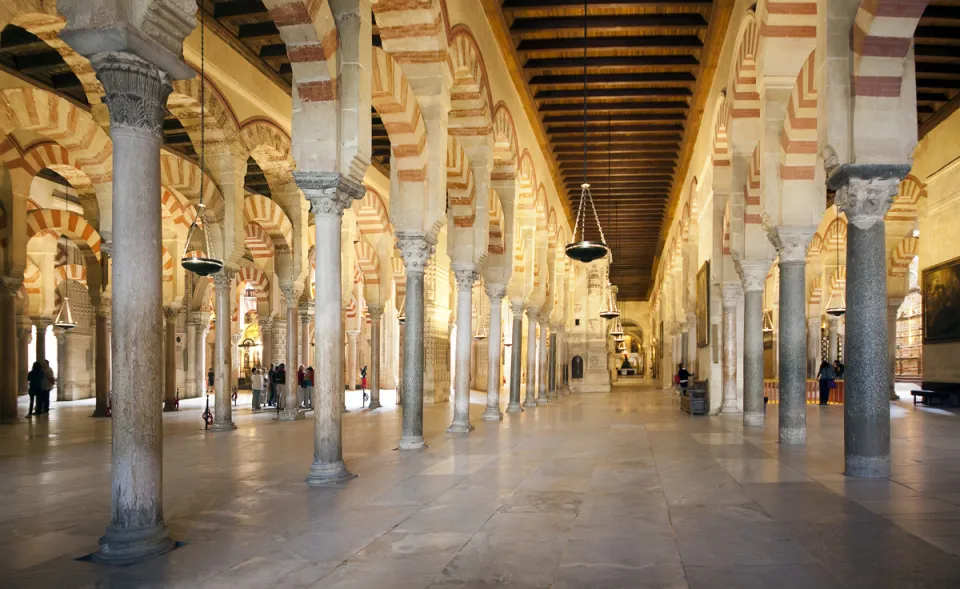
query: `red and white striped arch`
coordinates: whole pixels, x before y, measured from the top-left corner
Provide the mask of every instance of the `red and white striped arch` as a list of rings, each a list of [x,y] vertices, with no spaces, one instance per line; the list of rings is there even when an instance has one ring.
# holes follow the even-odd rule
[[[748,170],[748,174],[744,194],[745,199],[744,222],[746,226],[760,226],[762,219],[761,197],[760,150],[760,144],[758,143],[753,152]]]
[[[81,194],[91,194],[94,189],[91,179],[80,167],[77,161],[66,148],[53,141],[41,141],[32,144],[26,148],[23,157],[29,168],[38,172],[44,168],[52,170],[67,180],[76,191]]]
[[[854,55],[853,76],[853,92],[857,97],[900,98],[904,70],[904,63],[912,43],[915,30],[927,4],[927,0],[863,0],[858,8],[853,27],[851,43]]]
[[[488,253],[492,255],[503,255],[505,252],[504,233],[505,229],[505,222],[503,210],[500,201],[495,192],[491,190],[488,196],[488,206],[490,223],[489,228]]]
[[[811,283],[809,298],[809,303],[811,306],[820,304],[822,300],[822,279],[821,275],[817,275]]]
[[[194,207],[188,202],[183,202],[178,194],[173,190],[167,187],[161,186],[161,201],[162,209],[175,225],[184,230],[188,230],[196,214]]]
[[[546,189],[543,183],[539,183],[537,188],[535,201],[536,221],[536,228],[538,232],[546,232],[548,228],[547,225],[548,205]]]
[[[354,247],[356,255],[357,266],[362,275],[362,278],[365,285],[378,285],[380,282],[380,265],[379,258],[375,249],[364,239],[354,242]]]
[[[237,293],[242,293],[242,289],[238,288],[241,282],[253,287],[256,291],[256,296],[259,301],[265,301],[269,296],[270,289],[269,280],[264,272],[255,266],[249,265],[241,267],[237,273],[235,279],[238,285]]]
[[[26,266],[24,272],[24,276],[23,285],[25,292],[28,296],[39,296],[42,292],[42,276],[38,267],[31,260],[27,260]]]
[[[731,235],[730,204],[729,199],[724,210],[722,224],[723,229],[722,246],[722,251],[723,255],[731,255]]]
[[[364,197],[357,204],[352,207],[356,212],[358,227],[363,234],[370,235],[382,234],[393,231],[390,223],[387,209],[379,193],[378,193],[367,185]]]
[[[449,44],[448,61],[452,76],[451,101],[451,110],[449,114],[449,131],[450,135],[462,138],[465,144],[472,145],[482,139],[492,139],[493,118],[492,114],[493,106],[492,96],[482,54],[472,33],[465,25],[460,24],[452,28]]]
[[[766,0],[762,5],[762,23],[760,29],[761,33],[765,38],[786,39],[812,39],[816,37],[817,29],[817,0]]]
[[[175,264],[172,256],[166,247],[161,245],[162,261],[161,263],[162,267],[162,280],[165,282],[172,282],[174,279]]]
[[[557,236],[558,226],[556,213],[552,207],[551,207],[547,216],[547,234],[548,246],[551,251],[555,251],[557,244]]]
[[[730,122],[730,106],[731,102],[726,93],[721,93],[717,100],[714,112],[714,130],[712,160],[715,167],[729,168],[731,166],[728,130]]]
[[[846,271],[846,266],[838,266],[831,278],[831,287],[832,291],[836,292],[845,291]]]
[[[263,118],[254,118],[246,121],[240,126],[240,138],[247,152],[256,162],[263,172],[273,191],[281,191],[285,185],[295,182],[291,172],[295,166],[291,152],[291,140],[285,131],[271,121]]]
[[[519,179],[519,188],[516,200],[517,221],[523,227],[531,227],[535,226],[536,208],[535,202],[537,182],[536,172],[533,160],[529,150],[524,149],[521,154],[520,159],[518,181]]]
[[[822,241],[823,251],[827,251],[833,253],[846,247],[847,231],[847,223],[844,216],[831,221],[824,232]]]
[[[919,238],[911,236],[906,237],[899,243],[890,256],[890,262],[888,265],[888,274],[892,277],[903,277],[907,275],[910,265],[913,260],[919,253]]]
[[[447,174],[447,187],[448,201],[454,228],[473,228],[476,214],[475,203],[475,190],[473,174],[465,153],[460,144],[455,138],[451,137],[447,144],[446,158]]]
[[[517,178],[519,154],[519,147],[513,117],[505,104],[501,101],[495,108],[493,122],[494,154],[494,163],[491,177],[492,181],[507,181]]]
[[[290,220],[277,203],[261,195],[255,194],[249,194],[244,199],[243,211],[245,223],[257,223],[267,231],[273,241],[275,250],[282,248],[292,251],[293,245],[293,229]]]
[[[222,212],[224,205],[222,196],[218,187],[210,177],[202,174],[198,166],[183,158],[162,152],[160,158],[161,184],[171,190],[182,195],[192,202],[198,201],[202,188],[204,200],[208,210],[213,216],[217,216]],[[188,209],[192,216],[188,219],[192,222],[195,215],[195,209]]]
[[[375,47],[373,51],[372,86],[372,104],[383,122],[391,144],[391,166],[398,166],[398,178],[401,183],[424,183],[426,179],[426,157],[425,150],[426,140],[425,125],[414,93],[394,57],[382,49]]]
[[[94,228],[81,216],[73,212],[56,209],[35,209],[27,213],[27,241],[39,234],[48,230],[54,232],[57,236],[66,235],[85,252],[85,255],[91,255],[98,260],[100,259],[101,238]]]
[[[895,199],[885,217],[885,221],[897,221],[914,222],[918,219],[920,201],[926,199],[927,195],[926,185],[911,174],[906,176],[900,185],[898,194]]]
[[[245,225],[245,243],[254,259],[268,259],[274,256],[274,246],[272,238],[269,235],[259,224],[252,222]]]
[[[797,76],[787,107],[787,111],[780,139],[780,176],[785,188],[793,181],[813,181],[817,162],[817,153],[818,95],[815,82],[815,51],[811,51]]]
[[[287,48],[287,55],[292,65],[295,82],[295,93],[301,103],[334,103],[337,98],[337,54],[339,42],[335,21],[327,0],[263,0]]]
[[[807,257],[808,261],[812,261],[820,254],[823,248],[823,242],[822,238],[819,233],[815,233],[808,248]]]
[[[87,277],[86,268],[83,264],[63,264],[55,267],[55,281],[57,285],[68,279],[71,281],[80,283],[86,286]]]
[[[396,286],[396,293],[397,301],[396,303],[398,306],[405,296],[405,288],[406,280],[405,269],[403,261],[398,254],[390,259],[392,277]]]
[[[738,31],[738,39],[734,57],[734,63],[728,87],[732,89],[732,95],[727,98],[730,103],[729,113],[735,141],[739,121],[759,119],[760,115],[760,99],[757,86],[757,60],[760,38],[761,37],[755,13],[751,10],[746,13]]]

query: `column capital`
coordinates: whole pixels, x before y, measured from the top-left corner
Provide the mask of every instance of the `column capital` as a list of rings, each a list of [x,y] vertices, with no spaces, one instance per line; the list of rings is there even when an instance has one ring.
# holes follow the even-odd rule
[[[201,326],[208,322],[209,322],[210,314],[204,311],[196,311],[189,314],[189,323],[193,324],[197,326]]]
[[[372,320],[379,320],[382,316],[384,308],[382,304],[373,304],[367,303],[367,310]]]
[[[826,183],[837,192],[836,201],[839,210],[846,214],[849,222],[859,229],[866,230],[883,219],[898,191],[900,182],[910,172],[910,165],[850,164],[844,164],[832,172]]]
[[[358,330],[348,330],[345,332],[348,337],[349,338],[351,343],[356,343],[357,339],[361,332]]]
[[[763,292],[767,275],[769,271],[770,264],[770,260],[739,260],[735,264],[745,292]]]
[[[767,236],[779,254],[781,264],[788,263],[805,263],[808,244],[816,231],[816,226],[793,226],[783,225],[771,229]]]
[[[90,62],[105,90],[103,101],[108,107],[111,127],[115,126],[142,130],[158,136],[161,134],[166,101],[172,90],[170,76],[164,71],[145,60],[131,53],[107,52],[93,55]]]
[[[164,306],[163,311],[164,315],[167,320],[176,320],[176,319],[180,312],[180,307],[177,305]]]
[[[316,216],[327,216],[342,217],[344,210],[350,207],[353,201],[363,198],[366,190],[364,186],[342,175],[338,172],[312,171],[298,171],[293,172],[295,182],[311,205],[311,212]]]
[[[840,317],[833,315],[826,315],[827,319],[830,329],[837,329],[839,322]]]
[[[2,283],[2,287],[5,293],[10,296],[16,296],[23,282],[22,278],[18,278],[9,276],[3,276],[0,280]]]
[[[224,268],[224,269],[217,273],[213,274],[213,280],[216,290],[229,289],[232,285],[235,273]]]
[[[472,264],[462,266],[454,263],[453,270],[458,290],[471,290],[478,277],[476,267]]]
[[[526,307],[526,313],[530,321],[533,322],[538,320],[539,312],[539,307]]]
[[[521,316],[524,311],[524,304],[522,300],[518,301],[514,300],[510,300],[510,305],[511,311],[514,317]]]
[[[485,292],[490,299],[497,302],[502,301],[506,294],[506,286],[492,283],[485,283]]]
[[[401,231],[396,234],[398,247],[405,264],[405,269],[407,273],[414,273],[423,274],[426,268],[436,240],[421,232],[409,232]]]
[[[743,290],[740,283],[731,282],[723,283],[722,290],[722,305],[724,310],[735,310],[742,295]]]
[[[274,325],[274,318],[270,317],[263,317],[258,319],[258,322],[261,333],[266,333],[264,334],[272,333]]]
[[[818,316],[810,316],[807,321],[808,329],[814,329],[819,330],[821,326],[822,322],[822,318]]]
[[[298,303],[304,288],[296,283],[290,284],[281,284],[280,289],[288,306],[297,309],[298,307]]]
[[[312,306],[306,307],[300,307],[298,313],[299,311],[299,316],[302,323],[309,323],[310,319],[314,314],[314,310]]]
[[[39,331],[45,330],[45,329],[53,324],[53,320],[47,317],[31,317],[32,321]]]
[[[687,314],[687,323],[690,325],[694,325],[692,324],[696,323],[697,318],[696,313],[695,311],[689,311]]]

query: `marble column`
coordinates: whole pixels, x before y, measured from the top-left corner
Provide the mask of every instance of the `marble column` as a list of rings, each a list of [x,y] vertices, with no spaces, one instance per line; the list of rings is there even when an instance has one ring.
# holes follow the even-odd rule
[[[287,356],[285,365],[286,369],[286,383],[283,388],[283,406],[277,418],[281,421],[293,421],[305,418],[303,413],[299,409],[298,388],[298,340],[299,326],[298,303],[303,290],[293,285],[288,285],[281,288],[286,300],[286,316]],[[325,278],[329,281],[329,275]]]
[[[887,300],[887,323],[888,343],[887,348],[889,372],[889,399],[893,401],[900,400],[895,390],[896,376],[896,334],[897,318],[899,309],[903,302],[903,298],[896,298]]]
[[[828,356],[827,360],[831,364],[838,359],[838,354],[839,332],[838,328],[840,319],[837,316],[827,315],[828,325]]]
[[[519,413],[523,412],[522,406],[520,400],[522,352],[522,326],[523,302],[512,302],[511,307],[513,323],[511,347],[511,368],[509,394],[509,400],[506,413]]]
[[[92,56],[91,63],[105,89],[104,101],[109,109],[113,164],[112,257],[112,403],[112,479],[111,520],[93,558],[100,562],[122,565],[167,552],[174,547],[162,515],[162,478],[163,452],[161,368],[157,352],[162,348],[162,239],[159,165],[164,106],[172,88],[167,73],[129,53],[103,53]]]
[[[232,421],[232,364],[231,313],[230,292],[234,277],[234,273],[225,269],[214,274],[215,296],[215,335],[214,352],[215,360],[214,365],[215,379],[214,422],[210,430],[217,432],[236,429],[236,425]]]
[[[18,372],[18,394],[26,394],[28,390],[27,374],[31,368],[28,363],[28,357],[29,347],[32,337],[31,323],[29,317],[20,317],[18,322],[17,331],[18,342],[17,361],[19,367]]]
[[[477,273],[474,266],[461,266],[454,264],[453,270],[455,275],[457,287],[457,307],[456,324],[457,328],[454,400],[454,417],[447,433],[468,433],[474,429],[470,422],[469,414],[470,390],[470,370],[472,335],[472,290],[477,278]]]
[[[47,359],[46,354],[46,337],[48,328],[52,325],[52,320],[44,318],[33,318],[33,322],[36,328],[36,332],[35,351],[36,361],[42,362]]]
[[[207,393],[207,370],[205,354],[206,354],[206,342],[208,331],[209,318],[208,313],[200,312],[195,312],[192,319],[196,322],[197,328],[195,334],[195,345],[194,352],[196,357],[194,362],[195,378],[197,385],[197,396],[205,396]]]
[[[909,166],[848,165],[842,167],[831,175],[829,183],[837,188],[837,205],[848,218],[845,335],[845,367],[844,426],[845,474],[852,477],[865,478],[885,478],[890,476],[890,373],[888,359],[887,295],[884,217],[898,191],[899,181],[909,172]]]
[[[263,317],[259,319],[259,323],[262,347],[262,358],[261,362],[265,371],[265,375],[273,361],[273,348],[274,342],[273,337],[274,319],[271,317]]]
[[[22,279],[4,276],[0,285],[0,324],[2,328],[0,335],[0,342],[3,342],[2,365],[0,369],[0,423],[15,423],[19,420],[18,415],[18,373],[19,363],[17,358],[20,347],[17,343],[16,296],[22,283]]]
[[[355,477],[344,465],[342,447],[342,417],[344,402],[344,393],[341,383],[344,362],[341,275],[341,229],[344,210],[366,193],[364,187],[337,173],[306,171],[296,171],[293,176],[309,202],[315,218],[315,255],[314,339],[315,379],[312,400],[314,411],[314,456],[306,481],[309,486],[326,486],[341,483]]]
[[[435,242],[422,233],[400,231],[397,236],[398,246],[404,261],[406,276],[405,314],[403,352],[402,434],[399,446],[400,450],[419,450],[425,447],[423,436],[424,345],[424,273]]]
[[[681,325],[681,339],[680,362],[685,368],[690,369],[689,358],[689,324],[685,321]]]
[[[696,313],[691,311],[687,315],[686,325],[689,333],[686,350],[687,357],[685,366],[691,374],[691,379],[702,380],[703,376],[699,374],[697,347],[697,318]]]
[[[56,381],[57,401],[73,400],[67,398],[67,383],[69,371],[71,370],[69,341],[67,331],[55,327],[54,332],[57,342],[57,370]],[[162,395],[162,387],[160,390]]]
[[[502,377],[501,372],[501,352],[502,348],[501,323],[502,304],[506,289],[501,285],[485,283],[485,291],[490,300],[490,307],[488,337],[487,343],[488,347],[487,358],[488,362],[487,379],[487,404],[481,418],[485,421],[498,421],[503,419],[503,414],[500,410],[500,393]]]
[[[537,325],[538,311],[534,308],[527,308],[528,323],[526,385],[526,392],[523,407],[534,408],[538,406],[536,385],[537,381],[536,377],[537,367]]]
[[[547,339],[548,335],[547,318],[545,317],[543,322],[540,326],[539,337],[539,343],[537,351],[537,387],[538,393],[537,400],[538,404],[548,404],[547,389],[548,370],[547,367]]]
[[[744,368],[743,423],[744,427],[763,428],[765,414],[763,401],[764,393],[763,308],[763,293],[770,262],[766,260],[744,260],[739,262],[744,295],[744,335],[743,364]]]
[[[346,364],[347,382],[346,388],[351,391],[356,390],[357,378],[359,369],[358,365],[358,337],[360,332],[356,330],[346,330],[347,342],[347,360]]]
[[[191,398],[199,396],[198,384],[196,379],[197,373],[196,365],[197,361],[196,346],[197,342],[196,333],[199,326],[197,321],[194,320],[192,313],[187,313],[185,320],[185,332],[186,361],[185,372],[185,385],[184,398]]]
[[[772,231],[771,238],[779,254],[780,283],[779,288],[779,338],[778,342],[779,398],[779,443],[784,444],[806,444],[806,386],[805,369],[806,359],[805,344],[806,318],[805,273],[807,246],[816,228],[801,226],[779,226]]]
[[[808,361],[807,378],[815,378],[819,367],[821,355],[821,317],[808,317],[807,324],[807,349]]]
[[[313,366],[313,360],[311,350],[311,346],[309,330],[312,313],[310,307],[301,307],[299,311],[300,325],[300,359],[299,363],[303,364],[305,368]]]
[[[737,381],[737,307],[742,295],[742,286],[738,283],[724,283],[722,289],[722,311],[723,333],[722,364],[722,400],[721,413],[735,413],[740,411],[738,406]]]
[[[368,304],[368,310],[371,320],[371,335],[370,400],[369,409],[374,410],[381,407],[380,396],[381,348],[381,321],[383,314],[383,306],[380,304]]]
[[[547,398],[551,401],[558,401],[556,377],[557,355],[557,337],[556,328],[551,328],[551,332],[549,335],[549,351],[547,359]]]
[[[176,323],[180,308],[168,307],[164,309],[165,323],[164,366],[164,402],[163,411],[167,412],[177,410],[176,401]]]

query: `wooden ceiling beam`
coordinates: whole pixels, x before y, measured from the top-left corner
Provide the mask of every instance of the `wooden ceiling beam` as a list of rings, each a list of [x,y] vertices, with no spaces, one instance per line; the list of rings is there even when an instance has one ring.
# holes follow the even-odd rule
[[[239,26],[237,35],[241,40],[254,39],[260,39],[272,37],[277,37],[279,40],[279,31],[272,20],[264,22],[248,24],[243,24]]]
[[[695,67],[699,65],[699,60],[694,55],[627,55],[605,56],[592,56],[588,54],[587,61],[588,73],[591,69],[608,68],[627,68],[632,69],[650,67]],[[524,65],[525,70],[532,71],[551,69],[570,69],[582,71],[584,61],[582,56],[578,58],[566,57],[555,57],[533,58],[527,59]],[[547,48],[542,51],[553,51],[577,49],[577,47],[555,49]],[[578,48],[582,48],[582,39]],[[549,40],[554,42],[562,40]]]
[[[240,17],[259,16],[268,16],[269,12],[261,0],[232,0],[224,2],[216,2],[213,6],[213,16],[218,19],[228,19]]]
[[[665,86],[663,87],[628,88],[612,88],[608,87],[600,89],[588,90],[588,98],[619,98],[661,96],[675,96],[688,97],[693,95],[690,88],[686,86]],[[540,90],[534,93],[535,100],[551,100],[583,97],[583,89],[577,90]]]
[[[592,102],[588,101],[585,109],[589,112],[603,111],[642,110],[684,110],[688,108],[688,104],[684,101],[680,100],[621,102]],[[538,107],[540,112],[578,112],[583,113],[585,106],[581,103],[555,104],[542,104]]]
[[[684,72],[616,73],[594,74],[587,74],[587,81],[588,91],[591,86],[604,84],[621,83],[653,83],[676,82],[694,82],[695,78],[691,72]],[[582,75],[570,74],[540,74],[531,78],[528,83],[533,86],[542,85],[576,85],[582,88],[584,79]]]
[[[590,8],[613,8],[627,5],[640,6],[647,8],[662,8],[691,5],[699,5],[708,6],[712,4],[710,0],[596,0],[590,4]],[[533,9],[538,10],[562,8],[566,7],[580,9],[584,4],[583,0],[504,0],[502,6],[505,13],[512,14],[519,10],[528,10]]]
[[[625,29],[646,29],[650,30],[667,29],[705,29],[708,23],[701,13],[694,12],[684,13],[624,14],[612,15],[588,15],[585,20],[582,15],[576,16],[524,17],[514,19],[510,26],[510,32],[515,33],[531,32],[542,33],[553,31],[581,30],[585,27],[584,19],[588,29],[595,33],[600,30],[607,29],[617,31]],[[518,47],[518,51],[523,51],[523,47]]]

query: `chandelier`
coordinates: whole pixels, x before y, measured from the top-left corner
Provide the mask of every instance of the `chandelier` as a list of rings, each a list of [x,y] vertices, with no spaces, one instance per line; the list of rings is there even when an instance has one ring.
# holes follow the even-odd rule
[[[609,333],[609,334],[615,338],[622,337],[624,334],[622,323],[619,317],[618,317],[613,321],[613,325]]]
[[[566,255],[574,260],[586,263],[594,261],[606,256],[609,252],[590,191],[590,185],[587,181],[587,125],[588,121],[587,112],[587,71],[588,29],[587,4],[586,0],[584,4],[583,29],[584,38],[583,59],[583,166],[583,179],[575,226],[572,236],[572,242],[566,245],[565,250]],[[601,241],[590,241],[586,239],[585,227],[587,223],[587,205],[593,214]]]
[[[181,261],[181,265],[184,269],[200,276],[207,276],[223,270],[223,261],[214,257],[209,227],[206,221],[205,206],[203,199],[204,186],[205,182],[201,179],[197,213],[188,231]],[[201,74],[200,97],[200,131],[201,135],[200,144],[200,167],[201,173],[205,173],[205,59],[204,34],[204,10],[200,8]],[[194,233],[199,230],[199,225],[203,225],[203,243],[197,255],[188,255]]]

